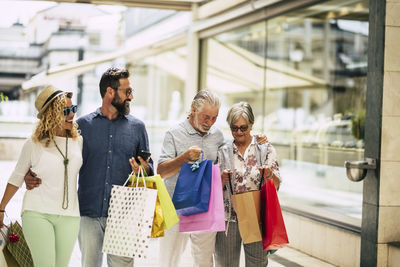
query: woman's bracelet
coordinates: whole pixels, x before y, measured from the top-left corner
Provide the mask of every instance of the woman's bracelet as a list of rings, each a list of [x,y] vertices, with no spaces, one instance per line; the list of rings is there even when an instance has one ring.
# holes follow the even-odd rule
[[[0,209],[0,212],[5,212],[5,210]]]

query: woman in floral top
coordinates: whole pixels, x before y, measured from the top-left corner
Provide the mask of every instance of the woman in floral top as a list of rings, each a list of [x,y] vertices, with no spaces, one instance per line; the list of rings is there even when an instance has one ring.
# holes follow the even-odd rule
[[[245,102],[241,102],[234,105],[230,110],[227,117],[227,121],[230,126],[234,140],[226,143],[218,150],[218,162],[220,166],[222,174],[222,182],[224,186],[225,221],[229,222],[229,227],[227,233],[218,231],[216,241],[215,251],[216,267],[238,267],[240,262],[240,253],[242,241],[238,227],[236,215],[231,204],[228,182],[228,174],[230,172],[233,191],[237,193],[255,190],[259,190],[261,179],[261,175],[263,168],[267,177],[274,180],[275,187],[278,189],[281,181],[277,159],[276,151],[270,143],[266,143],[261,145],[256,143],[256,137],[252,136],[251,132],[254,121],[254,117],[251,106]],[[263,251],[262,242],[260,241],[244,245],[246,267],[267,266],[268,262],[267,251]]]

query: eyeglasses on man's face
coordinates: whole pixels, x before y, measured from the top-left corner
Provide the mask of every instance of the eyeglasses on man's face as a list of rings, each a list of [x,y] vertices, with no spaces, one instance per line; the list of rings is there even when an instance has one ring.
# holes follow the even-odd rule
[[[128,98],[132,93],[133,95],[134,90],[131,88],[126,89],[118,88],[115,90],[125,90],[125,94]]]
[[[64,116],[69,116],[72,110],[73,113],[76,113],[77,111],[78,106],[76,105],[74,105],[70,107],[65,107],[64,110],[63,108]]]
[[[240,129],[241,132],[244,132],[248,130],[249,126],[247,125],[243,125],[239,126],[231,126],[231,131],[236,132]]]

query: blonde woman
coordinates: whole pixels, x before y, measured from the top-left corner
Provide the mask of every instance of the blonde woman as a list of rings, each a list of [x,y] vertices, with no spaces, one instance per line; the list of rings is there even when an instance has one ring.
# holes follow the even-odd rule
[[[30,169],[42,178],[41,186],[28,191],[24,195],[22,210],[22,224],[23,232],[31,252],[35,266],[42,267],[52,266],[67,267],[79,231],[80,215],[76,187],[77,175],[82,164],[82,138],[78,132],[77,125],[73,120],[77,107],[71,102],[72,93],[63,92],[52,86],[48,86],[41,91],[35,102],[35,106],[38,111],[37,116],[40,120],[32,136],[25,143],[16,166],[7,184],[0,206],[0,226],[3,226],[4,217],[6,206],[17,191],[23,184],[25,175]]]

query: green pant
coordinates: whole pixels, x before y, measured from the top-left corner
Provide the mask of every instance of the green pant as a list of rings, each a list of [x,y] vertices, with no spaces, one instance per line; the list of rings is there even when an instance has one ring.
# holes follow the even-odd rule
[[[67,216],[48,214],[32,211],[24,211],[22,215],[22,226],[24,235],[31,252],[35,267],[68,267],[71,254],[79,232],[80,217]]]

